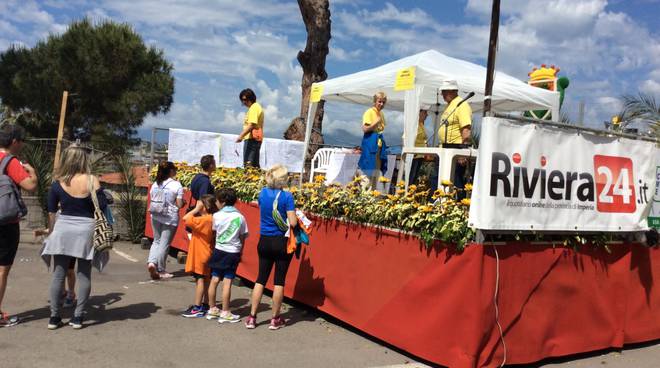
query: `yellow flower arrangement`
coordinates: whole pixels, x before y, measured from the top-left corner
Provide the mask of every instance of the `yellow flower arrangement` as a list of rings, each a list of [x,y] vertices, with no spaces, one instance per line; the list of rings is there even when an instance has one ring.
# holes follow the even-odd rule
[[[443,198],[443,202],[432,205],[428,203],[429,190],[425,186],[410,185],[406,193],[404,182],[397,183],[395,194],[382,194],[375,190],[363,191],[357,178],[346,186],[332,185],[326,186],[322,176],[315,177],[313,182],[304,183],[301,189],[295,182],[300,179],[297,174],[290,176],[291,181],[288,190],[293,194],[297,208],[326,217],[342,217],[356,222],[396,228],[406,231],[414,232],[429,245],[436,239],[455,244],[459,250],[474,237],[474,230],[468,226],[466,208],[470,203],[468,198],[459,202],[455,200],[456,191],[446,189],[451,186],[451,182],[443,182],[445,189],[438,189],[433,194],[433,199]],[[240,200],[246,202],[254,201],[265,184],[262,173],[259,169],[249,168],[219,168],[210,177],[216,188],[230,187],[235,189]],[[199,171],[198,167],[179,164],[176,178],[185,186],[189,186],[193,176]],[[157,172],[152,170],[152,178]]]

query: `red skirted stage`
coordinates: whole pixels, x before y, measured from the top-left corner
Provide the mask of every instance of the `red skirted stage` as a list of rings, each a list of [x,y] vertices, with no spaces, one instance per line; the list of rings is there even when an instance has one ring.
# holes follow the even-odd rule
[[[498,367],[505,356],[496,320],[493,300],[496,282],[496,265],[495,248],[491,245],[471,245],[461,255],[440,245],[428,250],[417,238],[399,233],[331,220],[315,219],[312,245],[303,247],[299,259],[294,258],[287,277],[286,296],[329,314],[369,334],[423,359],[452,367]],[[660,249],[633,245],[615,245],[610,255],[603,250],[584,247],[579,251],[558,247],[523,244],[497,245],[499,257],[499,320],[503,330],[507,363],[528,363],[551,357],[590,351],[660,338],[660,291],[655,284],[660,283]],[[237,206],[247,219],[250,233],[238,272],[241,277],[254,281],[257,275],[258,263],[256,248],[258,237],[259,212],[255,204],[241,204]],[[175,241],[177,248],[187,247],[185,233],[180,226]],[[148,223],[147,234],[152,234]]]

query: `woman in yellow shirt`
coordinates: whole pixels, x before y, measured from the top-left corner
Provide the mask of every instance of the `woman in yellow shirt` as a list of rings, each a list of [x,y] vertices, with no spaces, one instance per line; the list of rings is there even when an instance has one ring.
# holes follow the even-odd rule
[[[375,190],[379,177],[386,171],[387,165],[387,160],[381,160],[381,155],[387,150],[382,133],[383,133],[386,125],[385,117],[382,111],[387,101],[387,97],[384,92],[378,92],[373,97],[374,105],[364,112],[363,117],[362,129],[364,133],[361,146],[362,150],[358,166],[358,174],[362,179],[362,185],[365,189],[369,186]]]
[[[425,129],[425,119],[427,118],[428,114],[427,110],[420,110],[418,124],[417,133],[415,141],[415,147],[427,147],[427,135]],[[409,184],[416,184],[418,174],[421,166],[424,161],[424,155],[420,154],[416,154],[412,161],[410,172],[410,177]]]

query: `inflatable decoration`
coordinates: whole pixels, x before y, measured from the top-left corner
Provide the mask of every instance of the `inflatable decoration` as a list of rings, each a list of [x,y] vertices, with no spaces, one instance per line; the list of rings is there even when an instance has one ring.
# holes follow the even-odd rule
[[[545,64],[541,64],[541,68],[533,68],[532,72],[528,73],[529,77],[528,84],[537,87],[560,92],[560,109],[563,102],[565,90],[569,85],[569,79],[563,76],[558,78],[557,73],[561,70],[553,65],[548,68]],[[531,110],[525,112],[523,116],[537,119],[548,120],[552,119],[552,115],[550,110]]]

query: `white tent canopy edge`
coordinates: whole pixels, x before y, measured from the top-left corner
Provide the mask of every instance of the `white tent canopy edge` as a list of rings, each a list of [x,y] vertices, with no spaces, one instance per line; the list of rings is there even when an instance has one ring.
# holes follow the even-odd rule
[[[417,128],[418,110],[422,108],[437,111],[444,102],[438,93],[449,83],[457,83],[460,96],[474,91],[474,97],[468,101],[474,112],[482,111],[485,91],[486,67],[447,56],[434,50],[428,50],[423,52],[394,61],[375,68],[340,77],[326,80],[315,84],[322,86],[321,99],[328,101],[348,102],[368,106],[372,105],[373,95],[380,90],[388,95],[387,108],[404,112],[404,148],[413,146]],[[493,112],[505,112],[544,109],[551,110],[554,120],[559,116],[559,93],[531,86],[505,73],[495,72],[493,90],[491,98]],[[397,71],[410,67],[415,67],[415,88],[404,91],[395,91],[394,87]],[[306,124],[305,145],[303,163],[308,149],[312,124]],[[317,102],[310,103],[306,122],[311,122],[316,112]]]

